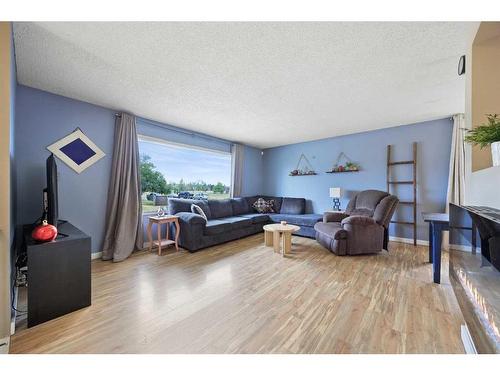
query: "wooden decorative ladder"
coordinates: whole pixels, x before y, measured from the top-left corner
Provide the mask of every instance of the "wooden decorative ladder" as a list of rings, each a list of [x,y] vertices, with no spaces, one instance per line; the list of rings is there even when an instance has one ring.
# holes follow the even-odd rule
[[[411,205],[413,209],[413,221],[391,221],[391,223],[406,225],[411,225],[413,229],[413,242],[415,247],[417,244],[417,177],[417,142],[413,142],[413,160],[399,161],[391,161],[391,145],[387,145],[387,192],[391,194],[391,186],[396,185],[413,185],[413,201],[399,201],[399,204],[404,205]],[[393,181],[391,178],[391,168],[397,165],[412,165],[413,169],[413,179],[408,181]]]

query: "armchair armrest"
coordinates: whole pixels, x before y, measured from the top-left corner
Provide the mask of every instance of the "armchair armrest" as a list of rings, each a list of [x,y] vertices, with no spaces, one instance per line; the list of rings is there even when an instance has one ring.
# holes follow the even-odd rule
[[[184,222],[190,225],[197,224],[202,224],[202,225],[206,224],[206,221],[201,215],[189,212],[179,212],[175,214],[179,219],[180,222]]]
[[[377,224],[377,222],[372,218],[367,216],[357,215],[353,215],[346,218],[341,221],[342,226],[346,224],[355,225],[361,225],[365,226]]]
[[[324,223],[331,222],[340,222],[344,219],[350,216],[344,212],[339,212],[341,211],[337,212],[325,212],[323,216],[323,221]]]

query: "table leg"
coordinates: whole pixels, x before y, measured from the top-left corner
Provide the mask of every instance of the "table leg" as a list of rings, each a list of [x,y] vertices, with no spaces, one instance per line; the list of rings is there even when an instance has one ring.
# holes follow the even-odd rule
[[[274,251],[276,252],[280,252],[280,232],[276,230],[274,231],[273,232],[273,243]]]
[[[178,243],[178,239],[180,234],[180,226],[178,220],[176,220],[174,221],[176,229],[175,232],[175,243],[176,251],[179,251]]]
[[[158,246],[158,255],[161,255],[161,226],[158,222],[157,226],[157,230]]]
[[[477,236],[476,238],[477,232],[477,228],[476,224],[472,223],[472,227],[471,242],[471,248],[472,254],[476,254],[476,248]]]
[[[429,244],[428,248],[429,258],[429,263],[432,263],[433,261],[433,237],[432,228],[432,224],[433,223],[429,222],[429,235],[428,233],[429,239]]]
[[[264,233],[265,233],[265,246],[273,246],[273,232],[271,231],[266,230]]]
[[[290,253],[291,251],[291,232],[284,232],[282,236],[282,242],[283,256]]]
[[[148,223],[147,231],[149,243],[149,251],[152,251],[153,242],[152,235],[152,223],[150,220]]]
[[[433,244],[433,250],[432,254],[433,258],[433,279],[435,283],[440,283],[441,259],[441,251],[442,233],[442,229],[440,225],[434,223],[432,224],[433,240],[432,238]]]

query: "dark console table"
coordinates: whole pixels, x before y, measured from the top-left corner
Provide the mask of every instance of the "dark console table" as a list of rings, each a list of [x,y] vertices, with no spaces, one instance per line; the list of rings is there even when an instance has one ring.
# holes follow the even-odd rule
[[[422,216],[424,221],[429,223],[429,262],[433,264],[433,281],[436,283],[440,283],[441,266],[441,253],[442,231],[449,230],[449,215],[445,213],[423,213]]]
[[[58,231],[66,236],[59,236],[54,242],[38,243],[31,238],[32,225],[27,225],[23,227],[25,249],[27,253],[28,279],[28,328],[90,305],[91,301],[91,238],[70,223],[66,222],[58,225]]]

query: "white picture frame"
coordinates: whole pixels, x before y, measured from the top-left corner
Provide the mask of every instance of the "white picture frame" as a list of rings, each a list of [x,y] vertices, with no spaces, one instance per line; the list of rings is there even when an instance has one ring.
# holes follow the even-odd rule
[[[105,156],[105,153],[93,142],[79,129],[78,129],[63,138],[48,146],[47,150],[54,154],[54,155],[79,174],[94,164]],[[76,140],[79,139],[89,147],[95,154],[80,164],[78,164],[65,154],[61,149],[68,144]]]

